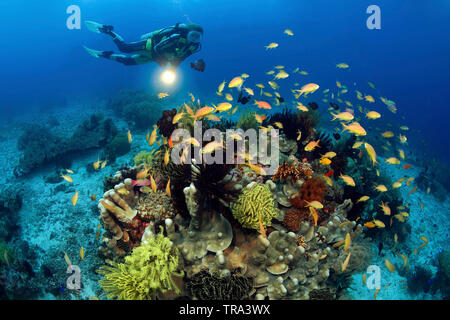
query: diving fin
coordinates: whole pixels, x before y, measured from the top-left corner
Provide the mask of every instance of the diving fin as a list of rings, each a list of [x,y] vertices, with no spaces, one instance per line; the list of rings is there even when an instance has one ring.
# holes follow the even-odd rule
[[[102,24],[91,21],[85,21],[85,24],[88,29],[89,30],[96,33],[101,33],[101,28],[103,28],[103,26]]]
[[[99,51],[97,50],[91,49],[85,46],[83,46],[88,53],[92,56],[96,58],[98,58],[102,56],[103,51]]]

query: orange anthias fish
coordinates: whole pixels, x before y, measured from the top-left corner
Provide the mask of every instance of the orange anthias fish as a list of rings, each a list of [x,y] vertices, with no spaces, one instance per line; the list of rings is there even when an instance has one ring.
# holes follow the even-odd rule
[[[410,195],[416,191],[417,187],[417,186],[413,188],[409,193],[409,195]]]
[[[351,243],[351,237],[349,233],[347,233],[345,238],[344,247],[344,252],[348,252],[347,251]]]
[[[382,202],[382,203],[383,204],[379,205],[382,209],[382,211],[383,211],[385,215],[391,215],[391,210],[387,204],[389,203],[386,203],[386,204]]]
[[[320,147],[319,145],[320,139],[316,141],[311,141],[305,146],[304,150],[308,152],[313,151],[316,147]]]
[[[166,189],[166,193],[170,198],[171,196],[170,182],[170,178],[169,178],[167,184]]]
[[[357,122],[354,122],[348,125],[341,123],[343,127],[344,127],[343,132],[347,130],[351,133],[355,134],[357,136],[364,136],[367,134],[364,128]]]
[[[258,106],[259,108],[266,109],[271,109],[271,108],[270,104],[264,101],[256,101],[256,99],[254,104]]]
[[[214,111],[214,107],[213,107],[206,106],[201,108],[195,113],[194,120],[194,121],[207,115],[213,112]]]
[[[150,169],[150,167],[145,167],[145,168],[138,172],[136,176],[137,179],[140,180],[144,179],[147,176]]]
[[[258,216],[259,224],[260,231],[264,238],[267,238],[267,236],[266,232],[262,223],[261,217],[260,213]]]
[[[153,177],[152,176],[151,174],[150,176],[150,185],[153,192],[156,193],[157,189],[157,186],[155,181]]]
[[[309,206],[309,209],[310,213],[312,216],[314,220],[314,226],[317,226],[318,218],[318,214],[316,210],[313,206]]]
[[[350,251],[349,253],[342,266],[342,267],[341,271],[343,272],[345,271],[350,259],[351,253]]]

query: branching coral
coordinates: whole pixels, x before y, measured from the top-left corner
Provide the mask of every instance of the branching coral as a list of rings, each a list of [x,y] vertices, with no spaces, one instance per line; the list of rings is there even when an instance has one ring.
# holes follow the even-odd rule
[[[242,192],[236,202],[233,204],[232,209],[233,216],[240,222],[243,227],[253,229],[259,230],[259,218],[264,226],[270,226],[272,218],[276,217],[278,213],[277,209],[275,208],[274,201],[272,194],[269,188],[266,184],[254,183],[250,183]]]
[[[98,282],[107,294],[108,298],[115,298],[119,300],[150,300],[156,298],[158,294],[173,290],[180,292],[172,277],[177,276],[181,276],[184,274],[176,272],[178,265],[178,252],[177,248],[173,247],[172,242],[161,233],[147,240],[147,242],[134,249],[131,255],[127,256],[124,263],[117,263],[110,261],[110,265],[102,266],[97,272],[105,277]]]
[[[291,163],[289,162],[285,162],[277,168],[277,170],[272,177],[274,181],[278,179],[283,180],[290,178],[295,182],[301,179],[310,178],[313,172],[310,165],[308,163],[298,162]]]

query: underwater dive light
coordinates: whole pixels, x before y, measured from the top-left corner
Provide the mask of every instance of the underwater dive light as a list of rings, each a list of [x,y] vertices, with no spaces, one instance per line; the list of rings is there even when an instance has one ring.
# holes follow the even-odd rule
[[[176,78],[176,74],[175,74],[174,70],[169,69],[167,70],[166,70],[162,73],[160,78],[163,83],[168,85],[173,84]]]

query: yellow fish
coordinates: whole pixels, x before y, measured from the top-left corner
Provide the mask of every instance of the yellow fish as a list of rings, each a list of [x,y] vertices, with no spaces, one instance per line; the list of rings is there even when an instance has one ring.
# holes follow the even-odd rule
[[[351,253],[350,251],[342,266],[341,271],[343,272],[345,271],[350,259]]]
[[[338,81],[336,81],[336,85],[338,88],[342,88],[342,84]]]
[[[300,102],[298,102],[296,108],[297,106],[297,109],[304,112],[308,112],[310,110]]]
[[[326,158],[322,158],[318,161],[323,165],[330,165],[332,161],[330,159]]]
[[[166,97],[170,95],[166,92],[162,92],[164,93],[158,93],[158,95],[157,95],[159,99],[165,98]]]
[[[379,186],[375,186],[374,189],[380,192],[386,192],[387,190],[386,186],[384,185],[377,185]]]
[[[298,142],[301,138],[302,134],[301,130],[299,130],[297,131],[298,137],[297,135],[297,140]]]
[[[299,74],[303,75],[307,75],[310,74],[306,71],[303,70],[299,72]]]
[[[344,247],[344,252],[348,252],[347,251],[351,243],[351,238],[349,233],[347,233],[345,238]]]
[[[385,138],[390,138],[394,136],[394,133],[390,131],[385,131],[387,132],[382,133],[382,136]]]
[[[395,273],[396,270],[394,265],[387,259],[385,259],[385,264],[387,268],[391,273]]]
[[[187,113],[181,112],[183,113],[177,113],[173,118],[172,123],[175,124]],[[147,142],[149,139],[148,137]]]
[[[401,149],[399,149],[398,152],[401,159],[404,160],[405,158],[405,154],[403,150]]]
[[[277,48],[278,47],[278,43],[275,43],[273,42],[268,45],[264,47],[267,49],[265,50]]]
[[[371,103],[374,103],[375,101],[373,97],[369,95],[367,95],[363,98],[365,98],[365,100]]]
[[[323,178],[327,184],[327,186],[328,184],[331,188],[333,185],[331,178],[325,175],[322,175]]]
[[[155,143],[157,136],[157,127],[158,129],[157,125],[154,125],[153,128],[153,130],[148,141],[148,145],[151,146]]]
[[[385,163],[386,162],[390,164],[396,165],[400,164],[400,160],[394,157],[390,157],[392,158],[385,159]]]
[[[67,175],[63,175],[59,176],[61,177],[65,180],[71,183],[73,183],[73,180],[71,176]]]
[[[374,218],[373,222],[375,225],[376,226],[380,228],[384,228],[385,226],[385,225],[382,221],[375,219]]]
[[[281,122],[275,122],[274,125],[280,129],[283,129],[283,126]]]
[[[366,284],[366,273],[364,273],[362,278],[363,280],[363,286],[367,285]]]
[[[335,157],[336,155],[336,153],[332,151],[330,151],[320,157],[324,158],[328,158],[331,159]]]
[[[73,171],[69,169],[65,169],[67,173],[74,174],[74,171]]]
[[[387,204],[389,203],[386,203],[386,205],[383,201],[381,205],[378,205],[382,208],[382,212],[383,211],[385,215],[391,215],[391,210]]]
[[[284,79],[290,76],[289,75],[289,74],[284,71],[285,70],[281,70],[278,72],[279,73],[275,75],[274,79]]]
[[[400,126],[399,128],[404,131],[408,131],[410,129],[406,126]]]
[[[243,80],[240,76],[234,78],[229,82],[228,87],[230,88],[239,87],[243,84]]]
[[[70,259],[65,251],[64,252],[64,258],[66,262],[70,267],[72,264],[70,260]]]
[[[369,157],[372,162],[372,163],[374,167],[376,163],[378,163],[376,159],[376,153],[373,147],[368,143],[364,143],[366,152],[368,153]]]
[[[248,88],[244,88],[244,91],[248,94],[253,96],[254,95],[254,91],[252,89]]]
[[[393,183],[392,186],[394,189],[398,188],[402,186],[401,182],[396,181],[396,182]]]
[[[370,112],[366,113],[366,117],[369,119],[377,119],[381,117],[380,113],[379,113],[375,111],[368,111]]]
[[[295,34],[291,31],[293,30],[287,29],[283,31],[285,32],[284,33],[290,36],[293,36]]]
[[[349,68],[349,65],[346,63],[340,63],[335,66],[338,68],[344,69]]]
[[[166,166],[169,162],[170,158],[170,149],[167,149],[164,156],[164,163]]]
[[[231,109],[232,107],[233,106],[229,103],[227,102],[223,102],[219,104],[218,104],[216,108],[215,109],[216,112],[225,112]]]
[[[100,167],[101,169],[105,168],[108,162],[107,160],[104,160],[101,165]]]
[[[211,153],[220,148],[224,148],[223,143],[222,141],[218,142],[219,141],[211,141],[202,148],[201,153]]]
[[[136,174],[136,178],[139,180],[144,179],[147,175],[150,169],[150,167],[143,167],[145,168],[141,170]]]
[[[419,249],[427,245],[429,241],[428,240],[426,236],[420,236],[420,239],[425,242],[421,244],[418,248]]]
[[[354,122],[346,126],[344,123],[341,123],[343,127],[344,127],[343,132],[347,130],[351,133],[355,134],[357,136],[364,136],[367,134],[364,128],[357,122]]]
[[[225,86],[226,82],[224,80],[218,87],[218,93],[222,93],[223,90]]]
[[[301,90],[296,89],[293,91],[299,92],[299,96],[300,96],[304,93],[306,95],[310,94],[308,93],[313,93],[317,90],[319,89],[319,85],[318,85],[314,83],[309,83],[305,85],[300,89]]]
[[[85,254],[84,248],[82,247],[80,247],[79,252],[79,253],[81,260],[84,260]]]
[[[214,110],[214,108],[212,107],[206,106],[201,108],[195,113],[194,120],[195,121],[200,118],[201,118],[213,112]]]
[[[268,75],[271,75],[275,73],[275,71],[273,70],[271,70],[265,73]]]
[[[399,137],[400,142],[403,144],[405,144],[407,141],[407,137],[400,134]]]
[[[368,196],[363,196],[359,198],[356,202],[357,203],[366,201],[370,199],[370,197]]]
[[[157,186],[155,181],[153,177],[151,176],[153,175],[150,175],[151,187],[152,190],[155,194],[157,191]]]
[[[354,186],[356,185],[354,179],[350,176],[349,175],[345,175],[341,174],[340,177],[344,182],[346,184],[350,186]]]
[[[71,201],[73,206],[75,206],[78,200],[78,196],[79,192],[77,191],[72,197]]]
[[[331,113],[333,116],[332,122],[333,121],[337,119],[338,119],[342,121],[350,121],[354,119],[354,115],[352,113],[348,112],[342,112],[337,114]]]
[[[225,99],[228,101],[232,101],[233,99],[232,95],[228,93],[225,95]]]
[[[130,145],[132,142],[132,136],[130,130],[128,130],[127,133],[128,141]]]
[[[323,204],[322,204],[318,201],[316,200],[309,202],[305,200],[305,202],[308,204],[304,207],[313,207],[315,209],[323,209]]]
[[[170,178],[169,178],[167,183],[166,188],[165,190],[167,195],[170,197],[171,197],[170,181]]]
[[[354,143],[352,147],[354,149],[358,149],[363,143],[362,141],[358,141]]]
[[[318,214],[316,210],[313,206],[309,206],[309,209],[310,213],[313,217],[314,222],[314,226],[317,226],[318,218]]]
[[[245,73],[243,73],[242,75],[241,73],[241,78],[245,79],[249,77],[249,75]]]
[[[309,152],[314,150],[316,147],[320,147],[319,145],[320,139],[316,141],[312,141],[307,144],[304,149],[304,150]]]

